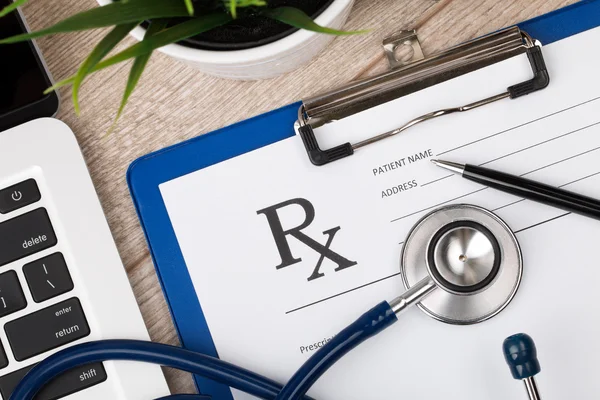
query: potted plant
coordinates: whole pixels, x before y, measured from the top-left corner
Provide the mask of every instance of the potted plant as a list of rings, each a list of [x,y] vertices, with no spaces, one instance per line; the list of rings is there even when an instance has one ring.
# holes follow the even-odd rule
[[[118,1],[98,0],[100,7],[71,16],[50,27],[31,33],[0,39],[0,45],[22,41],[55,34],[113,26],[112,30],[102,39],[80,66],[76,74],[57,83],[49,91],[68,84],[73,85],[73,98],[75,110],[79,112],[78,91],[86,76],[96,71],[130,59],[134,59],[117,119],[140,78],[153,51],[158,49],[173,57],[188,63],[208,73],[225,77],[251,79],[271,77],[291,70],[307,62],[326,46],[334,35],[355,34],[363,31],[349,32],[338,30],[345,21],[354,0],[122,0]],[[141,41],[112,56],[107,56],[130,33]],[[28,0],[16,0],[13,4],[0,11],[0,17],[13,11]],[[317,17],[315,21],[309,13]]]
[[[355,0],[253,0],[231,1],[227,0],[222,4],[216,6],[225,6],[232,14],[231,5],[237,3],[249,11],[241,10],[233,22],[192,38],[164,47],[161,51],[206,73],[224,78],[241,79],[266,79],[291,71],[309,62],[333,40],[334,36],[319,34],[299,21],[296,25],[278,22],[267,16],[261,15],[259,6],[274,9],[282,7],[292,7],[300,10],[314,19],[317,25],[340,29],[346,21]],[[145,34],[144,26],[140,26],[132,31],[132,36],[141,41]],[[113,0],[96,0],[102,5],[108,4]],[[221,3],[222,0],[211,1],[207,3]],[[343,32],[328,32],[339,35]]]

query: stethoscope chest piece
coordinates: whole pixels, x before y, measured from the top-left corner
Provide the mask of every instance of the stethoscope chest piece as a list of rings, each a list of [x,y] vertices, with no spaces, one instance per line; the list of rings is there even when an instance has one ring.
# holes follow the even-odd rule
[[[514,296],[520,284],[522,273],[522,259],[520,247],[512,231],[500,218],[488,210],[472,205],[459,204],[442,207],[426,215],[416,223],[405,240],[400,259],[401,274],[406,290],[429,276],[441,290],[436,290],[425,298],[418,304],[419,308],[432,317],[441,321],[453,324],[474,324],[490,318],[505,308]]]

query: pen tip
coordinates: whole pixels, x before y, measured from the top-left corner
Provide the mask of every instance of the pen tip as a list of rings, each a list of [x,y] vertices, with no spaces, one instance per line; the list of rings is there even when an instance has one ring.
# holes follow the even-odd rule
[[[437,166],[458,174],[462,174],[464,170],[464,166],[465,165],[452,162],[435,159],[431,159],[430,161]]]

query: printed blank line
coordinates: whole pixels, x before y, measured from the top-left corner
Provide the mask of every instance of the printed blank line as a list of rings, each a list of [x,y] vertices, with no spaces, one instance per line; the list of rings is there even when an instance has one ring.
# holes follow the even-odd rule
[[[564,184],[559,186],[561,188],[568,185],[581,181],[586,179],[600,174],[600,170],[599,172],[594,173],[583,177],[578,179]]]
[[[508,207],[521,202],[525,201],[527,199],[519,199],[519,200],[512,202],[502,206],[496,208],[491,211],[497,211],[504,208]]]
[[[540,222],[526,227],[519,230],[514,231],[515,234],[525,231],[532,228],[537,227],[544,224],[558,219],[568,215],[572,213],[571,212],[567,212],[565,213],[560,215],[546,220]]]
[[[437,156],[449,153],[454,151],[485,140],[502,134],[519,128],[547,118],[578,107],[600,99],[600,97],[597,97],[584,102],[583,102],[561,110],[554,112],[533,120],[524,123],[505,130],[471,142],[462,145],[445,151],[437,154],[439,155]]]
[[[454,176],[454,174],[450,174],[450,175],[445,176],[434,180],[420,185],[422,187],[426,186],[430,184],[435,183],[448,178]]]
[[[397,218],[390,221],[391,222],[395,222],[402,219],[439,206],[459,199],[489,188],[484,186],[484,188],[471,192],[465,194],[457,197],[417,211]],[[558,164],[592,152],[600,149],[600,146],[586,151],[563,159],[522,174],[519,176],[524,176]],[[573,181],[569,183],[574,183]],[[596,174],[592,174],[592,176]],[[582,178],[580,179],[586,179]]]
[[[301,310],[337,297],[354,291],[371,285],[391,278],[399,275],[401,273],[399,272],[393,274],[388,276],[356,287],[336,294],[319,300],[302,306],[288,311],[284,314],[290,314],[297,311]]]
[[[405,218],[422,212],[439,206],[459,199],[484,190],[488,189],[488,187],[485,187],[468,193],[457,197],[437,204],[415,212],[403,216],[392,220],[389,222],[394,222]]]

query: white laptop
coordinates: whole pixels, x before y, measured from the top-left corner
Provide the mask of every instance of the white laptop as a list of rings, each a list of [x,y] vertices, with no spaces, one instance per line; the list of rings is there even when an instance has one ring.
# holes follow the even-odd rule
[[[49,355],[71,345],[97,339],[134,339],[149,340],[148,334],[74,134],[65,124],[51,117],[56,114],[59,102],[55,94],[43,95],[42,91],[52,83],[34,43],[0,46],[0,354],[0,399],[7,400],[15,387],[29,369]],[[39,392],[35,400],[73,399],[100,400],[111,399],[146,400],[168,395],[169,391],[159,366],[126,362],[105,362],[83,366],[64,374]],[[21,14],[14,14],[0,19],[0,37],[12,36],[26,29]],[[0,10],[8,4],[8,0],[0,0]]]

